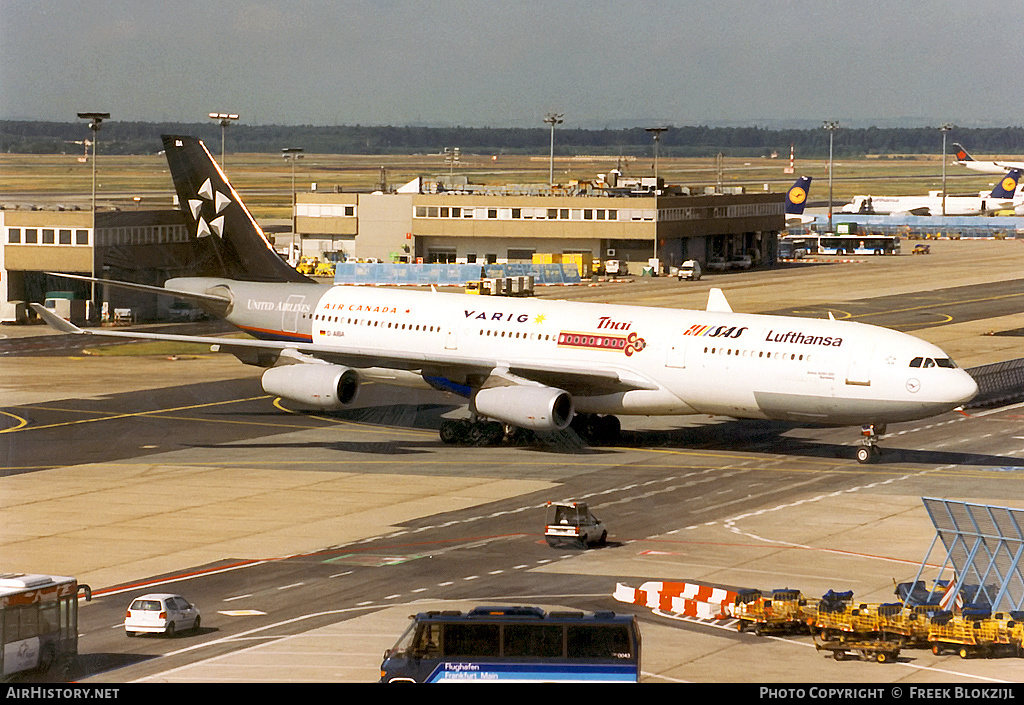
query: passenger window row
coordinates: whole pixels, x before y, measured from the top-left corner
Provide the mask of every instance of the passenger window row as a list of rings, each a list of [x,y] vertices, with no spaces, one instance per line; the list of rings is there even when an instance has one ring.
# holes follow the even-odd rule
[[[716,354],[730,356],[738,356],[763,359],[772,359],[802,361],[809,361],[811,356],[808,354],[800,354],[784,352],[759,351],[745,350],[727,348],[705,347],[703,353],[710,354]]]

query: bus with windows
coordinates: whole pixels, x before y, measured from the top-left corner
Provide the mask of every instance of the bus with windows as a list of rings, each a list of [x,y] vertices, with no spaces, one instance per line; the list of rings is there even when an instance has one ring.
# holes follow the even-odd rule
[[[900,255],[900,236],[871,233],[860,233],[858,234],[823,234],[818,239],[818,254],[853,255]]]
[[[635,617],[607,612],[545,611],[537,607],[482,606],[468,611],[430,611],[411,616],[409,626],[393,647],[385,652],[381,668],[381,682],[638,682],[640,673],[641,639]]]
[[[83,591],[86,600],[91,600],[91,590],[88,585],[78,583],[75,578],[40,574],[0,573],[0,678],[5,679],[22,672],[30,671],[47,672],[56,664],[69,664],[78,654],[78,594]]]

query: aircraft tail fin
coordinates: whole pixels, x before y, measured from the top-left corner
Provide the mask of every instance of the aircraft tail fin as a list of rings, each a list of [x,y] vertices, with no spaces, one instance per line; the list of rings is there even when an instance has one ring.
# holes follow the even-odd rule
[[[953,143],[954,148],[956,149],[955,156],[957,161],[968,162],[975,161],[972,157],[961,144],[957,143]]]
[[[201,276],[220,276],[238,280],[280,282],[311,282],[280,258],[262,230],[245,206],[202,141],[194,137],[165,134],[162,138],[167,160],[181,208],[196,248],[195,274]]]
[[[787,193],[785,205],[785,215],[802,215],[804,211],[812,177],[806,176],[800,176],[790,188]]]
[[[1019,182],[1022,176],[1021,170],[1013,169],[1006,174],[991,192],[991,197],[1001,199],[1012,199],[1016,191]]]

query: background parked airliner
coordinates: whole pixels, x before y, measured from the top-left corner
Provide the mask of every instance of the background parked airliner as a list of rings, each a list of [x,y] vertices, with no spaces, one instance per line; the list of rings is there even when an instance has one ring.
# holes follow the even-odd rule
[[[1019,170],[1024,171],[1024,162],[1016,161],[993,161],[975,160],[960,143],[954,143],[954,147],[958,150],[955,154],[956,158],[956,164],[973,170],[985,173],[995,173],[1002,174],[1012,170]]]
[[[945,205],[940,191],[932,192],[927,196],[855,196],[851,202],[843,206],[842,212],[847,213],[884,215],[901,214],[924,216],[948,215],[953,216],[980,215],[1001,210],[1011,210],[1020,204],[1015,193],[1022,171],[1014,169],[1007,173],[993,189],[990,193],[980,192],[978,196],[945,196]]]
[[[814,222],[815,216],[804,214],[812,177],[806,176],[800,176],[787,192],[786,200],[784,208],[787,227]]]
[[[613,440],[620,430],[617,415],[709,414],[752,419],[777,419],[818,424],[870,426],[856,457],[864,463],[877,458],[876,440],[886,423],[918,419],[949,411],[971,399],[978,390],[973,379],[936,346],[903,333],[855,322],[734,313],[720,290],[712,288],[707,308],[701,311],[315,284],[300,276],[280,260],[202,142],[190,137],[164,136],[164,146],[183,212],[195,238],[208,239],[229,275],[169,279],[163,288],[129,285],[191,299],[258,338],[247,340],[103,330],[85,332],[34,304],[34,309],[57,329],[81,334],[201,342],[235,355],[243,362],[267,368],[261,379],[265,392],[324,410],[351,406],[363,382],[429,386],[468,398],[470,419],[445,419],[439,431],[445,443],[498,443],[512,428],[551,432],[571,425],[590,441]]]

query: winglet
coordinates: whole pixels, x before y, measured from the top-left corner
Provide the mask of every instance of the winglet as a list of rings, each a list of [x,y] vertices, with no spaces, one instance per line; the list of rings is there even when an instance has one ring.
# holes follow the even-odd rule
[[[733,311],[722,290],[718,288],[711,288],[709,291],[708,301],[706,310],[712,312],[731,313]]]
[[[66,320],[58,316],[45,307],[37,303],[31,303],[30,306],[51,328],[64,333],[83,334],[87,332]]]

